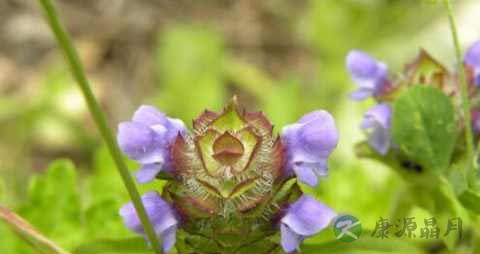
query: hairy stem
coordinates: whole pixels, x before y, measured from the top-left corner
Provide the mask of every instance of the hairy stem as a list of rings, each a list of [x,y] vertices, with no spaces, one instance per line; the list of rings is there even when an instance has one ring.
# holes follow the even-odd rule
[[[104,140],[113,159],[120,175],[133,203],[140,220],[144,228],[152,247],[157,254],[161,254],[162,252],[160,245],[141,200],[139,193],[124,161],[113,134],[107,123],[106,119],[91,89],[78,55],[68,34],[59,21],[57,13],[51,0],[38,0],[44,12],[46,20],[51,28],[71,70],[72,74],[80,88],[82,92],[91,114],[103,139]]]
[[[467,174],[469,181],[470,185],[472,185],[475,179],[475,174],[477,169],[476,156],[474,150],[474,143],[471,121],[470,103],[468,93],[468,89],[465,75],[465,71],[463,61],[463,56],[459,40],[456,23],[455,17],[453,11],[451,0],[444,0],[444,4],[447,11],[450,27],[452,37],[454,45],[457,62],[458,66],[459,78],[461,89],[461,99],[463,111],[464,118],[465,132],[465,137],[467,149],[467,156],[469,163],[468,162]]]

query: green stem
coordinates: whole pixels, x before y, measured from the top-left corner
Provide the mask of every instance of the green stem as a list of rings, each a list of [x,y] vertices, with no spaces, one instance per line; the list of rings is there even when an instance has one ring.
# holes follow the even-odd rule
[[[459,40],[455,18],[452,5],[450,0],[444,0],[444,4],[447,10],[451,33],[455,49],[456,59],[457,59],[460,84],[461,88],[461,95],[462,105],[464,117],[465,132],[465,136],[467,148],[467,157],[469,162],[467,172],[470,185],[474,183],[477,166],[476,160],[474,152],[474,142],[471,121],[470,103],[469,101],[468,90],[463,62],[463,56]]]
[[[160,245],[149,219],[141,200],[139,193],[124,161],[113,134],[108,125],[105,117],[91,89],[80,61],[77,53],[69,36],[60,23],[54,6],[50,0],[38,0],[44,12],[46,20],[51,28],[60,47],[70,67],[72,74],[80,88],[82,92],[91,114],[101,134],[116,165],[125,186],[128,192],[148,238],[156,254],[161,254],[162,252]]]

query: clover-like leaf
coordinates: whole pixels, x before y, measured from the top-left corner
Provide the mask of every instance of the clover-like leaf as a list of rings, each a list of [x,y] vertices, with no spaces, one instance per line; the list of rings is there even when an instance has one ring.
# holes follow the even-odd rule
[[[393,109],[392,130],[393,140],[410,159],[424,167],[428,170],[434,172],[441,172],[448,166],[455,144],[457,136],[455,128],[455,123],[454,108],[449,98],[438,89],[430,86],[415,85],[408,90],[395,101]]]

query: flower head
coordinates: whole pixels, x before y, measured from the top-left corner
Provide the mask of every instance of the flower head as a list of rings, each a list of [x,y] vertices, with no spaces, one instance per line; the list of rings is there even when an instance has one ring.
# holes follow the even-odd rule
[[[304,116],[296,123],[285,127],[282,138],[275,134],[272,125],[261,112],[251,112],[241,109],[234,97],[221,112],[204,111],[193,123],[193,130],[189,133],[180,121],[168,118],[151,107],[141,107],[134,116],[132,121],[120,125],[118,138],[123,151],[130,157],[143,165],[140,173],[148,177],[137,177],[138,181],[151,180],[158,174],[159,165],[171,175],[162,191],[163,200],[156,192],[148,193],[142,198],[157,234],[164,238],[164,249],[170,249],[175,242],[176,228],[182,228],[182,239],[188,243],[189,253],[205,252],[203,248],[208,248],[208,252],[222,253],[224,249],[241,250],[247,248],[252,251],[251,243],[255,241],[257,254],[265,254],[281,246],[277,241],[271,241],[271,236],[279,233],[278,220],[285,212],[284,207],[290,207],[281,224],[282,244],[288,250],[297,248],[303,238],[312,235],[327,225],[332,211],[307,196],[301,198],[302,192],[295,179],[313,185],[317,184],[317,176],[326,174],[328,157],[339,141],[332,115],[325,111],[315,111]],[[137,233],[144,233],[131,203],[120,210],[126,225]]]
[[[318,177],[327,175],[327,159],[338,143],[338,134],[333,117],[327,111],[318,110],[305,115],[296,123],[283,127],[282,139],[285,143],[287,154],[287,160],[286,167],[298,177],[300,181],[312,186],[316,186],[318,182]]]
[[[466,51],[464,60],[466,65],[470,67],[473,71],[474,75],[475,83],[478,86],[480,86],[480,41],[479,41],[475,43]]]
[[[294,203],[289,207],[285,216],[281,220],[281,245],[285,252],[289,253],[298,250],[300,243],[307,237],[314,235],[327,227],[336,215],[336,213],[330,208],[307,195],[303,195],[299,200]]]
[[[368,143],[376,150],[381,154],[385,155],[388,151],[390,147],[391,143],[390,131],[391,119],[391,109],[389,105],[385,104],[379,104],[369,109],[364,115],[364,119],[360,127],[368,133]]]
[[[126,122],[120,124],[117,139],[122,150],[129,158],[138,162],[142,165],[141,169],[137,172],[137,178],[138,182],[143,183],[149,182],[154,179],[157,174],[162,170],[171,170],[171,161],[170,148],[177,135],[184,133],[186,130],[185,126],[181,120],[169,118],[151,106],[141,106],[134,114],[132,121]]]
[[[164,251],[169,251],[175,244],[178,221],[176,213],[168,203],[161,198],[157,192],[152,191],[145,194],[142,198],[142,202],[146,210],[148,216],[153,226],[155,233],[162,239]],[[126,226],[133,231],[140,234],[145,234],[143,227],[132,203],[128,203],[120,209],[120,214],[122,217]]]
[[[362,100],[372,96],[377,96],[384,88],[388,83],[388,71],[387,67],[384,63],[380,62],[364,52],[356,50],[351,50],[346,57],[346,66],[353,80],[359,88],[349,96],[354,100]]]

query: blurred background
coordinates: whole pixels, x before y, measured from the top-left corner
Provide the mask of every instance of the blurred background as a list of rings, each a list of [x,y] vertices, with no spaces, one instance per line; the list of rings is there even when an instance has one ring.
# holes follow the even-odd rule
[[[402,180],[390,170],[374,162],[357,159],[353,151],[354,144],[365,137],[358,127],[363,113],[374,101],[352,102],[347,96],[355,87],[345,69],[344,59],[349,49],[361,49],[388,63],[392,73],[401,71],[404,64],[414,58],[420,48],[424,48],[451,68],[454,62],[452,45],[445,11],[439,2],[414,0],[240,0],[175,0],[114,0],[57,0],[57,4],[61,18],[73,36],[95,92],[108,116],[110,126],[115,129],[119,122],[128,119],[140,104],[152,104],[173,117],[180,118],[190,125],[193,118],[206,108],[218,111],[233,94],[238,95],[241,104],[250,110],[263,110],[273,123],[277,132],[286,124],[296,121],[300,116],[314,109],[326,109],[334,115],[341,135],[340,143],[330,162],[330,176],[322,181],[318,190],[311,191],[340,213],[350,213],[359,218],[366,229],[372,229],[381,216],[388,217],[395,197],[402,194]],[[130,236],[121,224],[117,210],[128,198],[108,154],[104,148],[79,91],[71,77],[36,1],[22,0],[0,0],[0,203],[18,211],[43,232],[66,247],[71,248],[82,242],[98,238]],[[455,1],[461,40],[465,48],[480,37],[478,18],[480,4],[478,0]],[[31,253],[29,249],[0,224],[0,248],[5,253]],[[55,169],[43,174],[56,158],[67,158],[73,162],[58,161],[49,167]],[[142,191],[161,186],[161,182],[140,187]],[[130,164],[133,172],[137,165]]]

